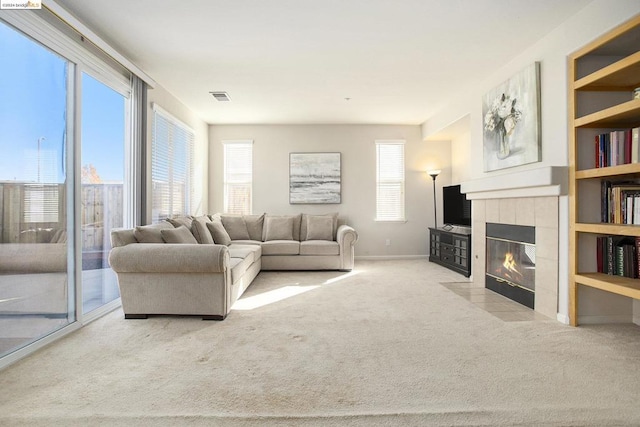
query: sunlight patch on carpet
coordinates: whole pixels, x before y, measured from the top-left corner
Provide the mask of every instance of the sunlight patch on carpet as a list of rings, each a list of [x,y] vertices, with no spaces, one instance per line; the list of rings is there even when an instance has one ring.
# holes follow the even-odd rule
[[[233,306],[231,310],[251,310],[265,306],[310,291],[319,287],[319,285],[313,286],[287,286],[260,294],[238,300]]]
[[[352,271],[350,272],[331,279],[326,280],[323,284],[332,284],[342,280],[344,280],[353,276],[359,273],[358,271]]]

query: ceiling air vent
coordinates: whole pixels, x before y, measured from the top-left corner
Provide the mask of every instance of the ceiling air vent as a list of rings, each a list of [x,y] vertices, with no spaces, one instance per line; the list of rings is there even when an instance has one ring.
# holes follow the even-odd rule
[[[229,101],[231,100],[227,92],[221,91],[213,91],[215,92],[210,92],[213,97],[218,101]]]

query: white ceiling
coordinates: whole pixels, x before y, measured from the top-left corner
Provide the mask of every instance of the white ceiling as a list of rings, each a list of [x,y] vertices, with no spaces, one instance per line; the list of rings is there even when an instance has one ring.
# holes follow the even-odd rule
[[[317,123],[420,124],[442,107],[452,95],[485,78],[499,66],[533,44],[592,0],[188,0],[56,0],[63,6],[210,124]],[[218,102],[208,92],[228,91],[232,102]]]

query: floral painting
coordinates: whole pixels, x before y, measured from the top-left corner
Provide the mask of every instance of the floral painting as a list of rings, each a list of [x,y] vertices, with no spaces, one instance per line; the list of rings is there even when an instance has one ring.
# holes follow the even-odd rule
[[[484,171],[491,171],[541,161],[540,136],[540,100],[539,63],[536,62],[508,80],[487,93],[483,98],[483,115]]]

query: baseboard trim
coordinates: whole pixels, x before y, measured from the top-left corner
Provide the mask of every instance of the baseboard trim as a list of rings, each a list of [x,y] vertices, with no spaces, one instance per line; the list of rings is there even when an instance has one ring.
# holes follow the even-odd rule
[[[413,260],[422,259],[427,260],[429,255],[376,255],[374,256],[354,256],[355,260]]]
[[[603,324],[626,323],[632,323],[633,319],[630,315],[587,315],[583,316],[578,316],[578,324],[588,325],[589,324]]]
[[[558,312],[556,317],[558,322],[568,325],[570,322],[569,316],[559,313]]]

